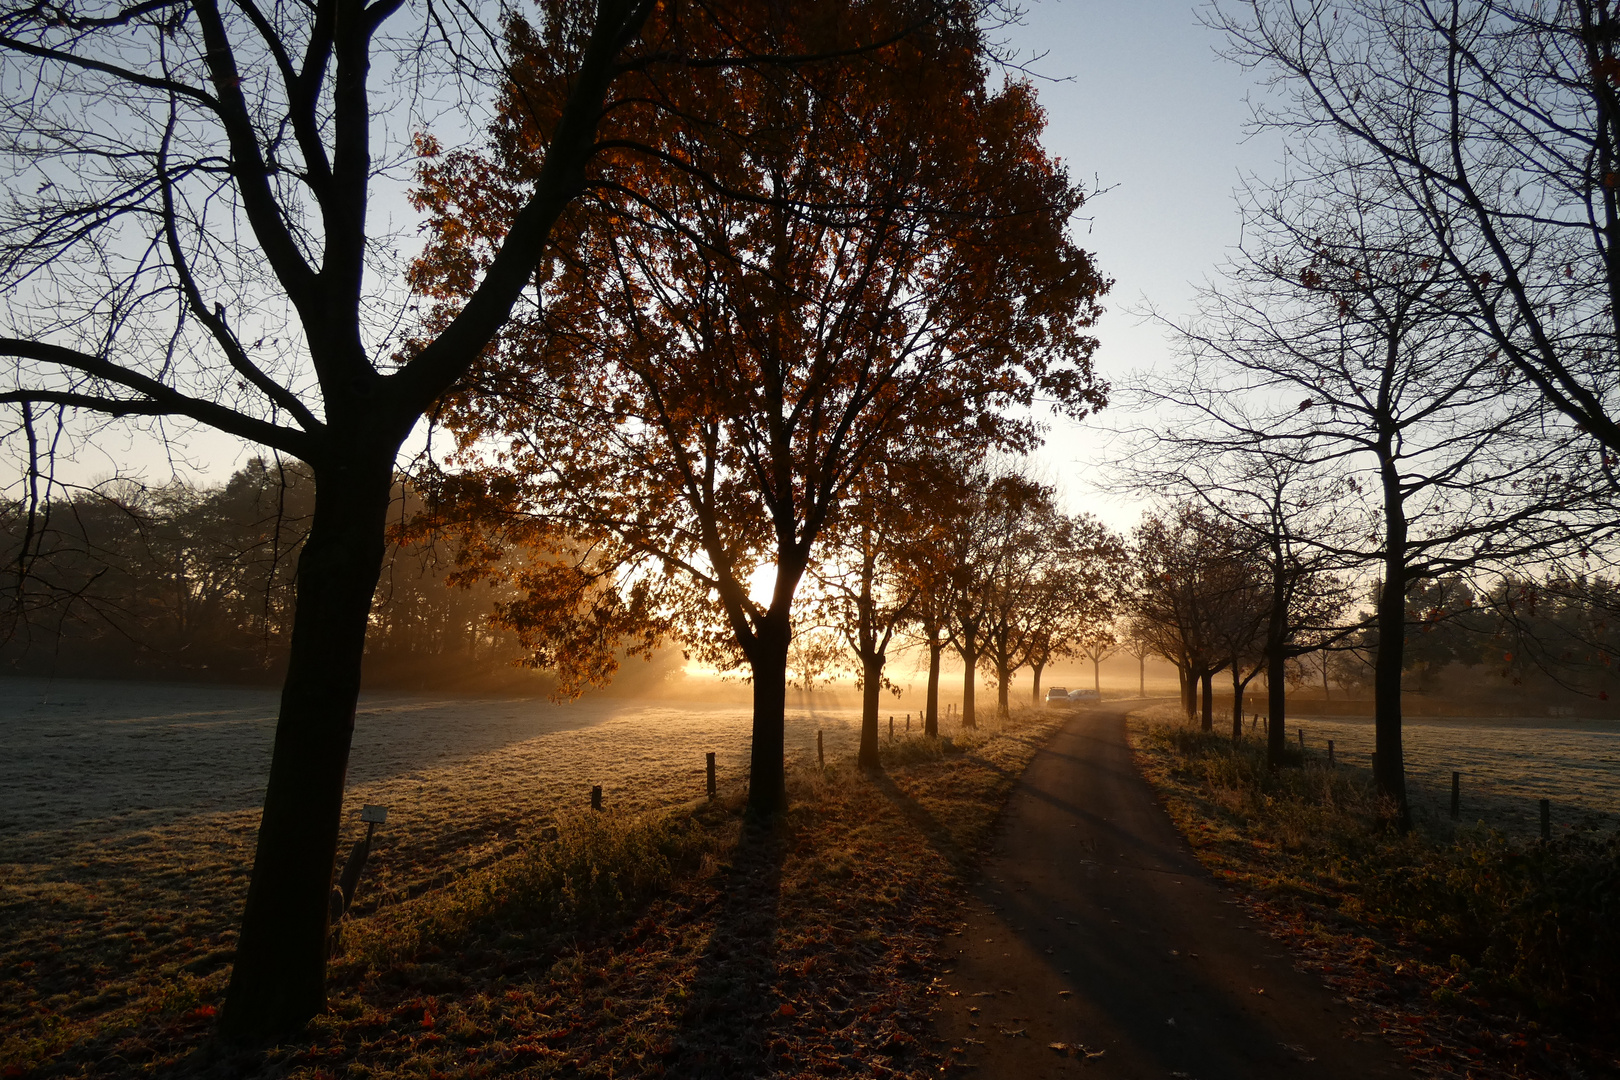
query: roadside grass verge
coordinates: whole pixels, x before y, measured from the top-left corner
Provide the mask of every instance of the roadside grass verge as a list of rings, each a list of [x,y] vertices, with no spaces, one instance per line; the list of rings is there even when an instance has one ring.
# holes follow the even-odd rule
[[[884,742],[884,772],[869,777],[844,760],[789,773],[791,811],[765,826],[746,821],[740,788],[666,811],[562,814],[548,828],[516,837],[514,851],[433,888],[346,920],[331,968],[329,1012],[284,1045],[247,1051],[216,1044],[210,1036],[229,967],[189,974],[189,953],[178,946],[164,971],[139,975],[140,995],[61,1011],[40,999],[0,1032],[0,1066],[7,1076],[234,1076],[313,1080],[495,1076],[937,1076],[942,1063],[927,1031],[935,977],[949,960],[936,947],[957,921],[962,887],[1017,777],[1060,719],[1032,711],[990,730],[930,745],[920,738]],[[154,910],[125,913],[136,934],[172,915]]]
[[[1279,935],[1300,950],[1334,988],[1436,1074],[1463,1073],[1474,1076],[1595,1075],[1620,1067],[1620,1042],[1612,1021],[1620,1004],[1620,830],[1597,818],[1546,843],[1511,839],[1478,826],[1434,835],[1396,830],[1394,806],[1377,794],[1369,770],[1338,765],[1291,747],[1292,763],[1273,772],[1265,765],[1263,741],[1200,731],[1169,705],[1132,714],[1129,726],[1137,762],[1207,866],[1247,895]]]
[[[645,814],[573,811],[558,817],[555,838],[535,843],[488,868],[470,874],[411,903],[384,908],[371,917],[348,922],[343,929],[339,970],[385,968],[492,930],[513,934],[552,925],[590,929],[619,922],[683,880],[713,869],[715,857],[735,847],[737,822],[708,808]]]

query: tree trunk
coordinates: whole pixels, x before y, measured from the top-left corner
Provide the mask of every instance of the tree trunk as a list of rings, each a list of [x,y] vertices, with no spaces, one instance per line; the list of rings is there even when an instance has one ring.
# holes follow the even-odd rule
[[[1380,444],[1380,464],[1385,528],[1384,579],[1377,606],[1378,648],[1375,665],[1375,745],[1373,767],[1375,783],[1379,791],[1396,802],[1400,830],[1410,828],[1410,813],[1404,779],[1404,757],[1402,741],[1401,680],[1404,658],[1407,529],[1400,477],[1386,440]]]
[[[929,738],[937,738],[939,733],[939,685],[941,656],[945,643],[936,637],[929,640],[929,670],[926,697],[926,709],[924,725],[924,735]]]
[[[1139,657],[1139,697],[1145,697],[1145,654]]]
[[[1288,594],[1284,560],[1279,546],[1272,548],[1272,601],[1267,630],[1267,664],[1268,698],[1266,743],[1268,768],[1280,768],[1285,748],[1285,664],[1284,640],[1287,635]]]
[[[1045,664],[1031,664],[1033,675],[1032,702],[1037,707],[1042,704],[1040,695],[1041,685],[1041,677]]]
[[[1267,759],[1269,767],[1276,768],[1280,763],[1284,752],[1286,692],[1285,687],[1285,658],[1281,649],[1277,648],[1268,657],[1268,670]]]
[[[1205,732],[1213,732],[1213,693],[1212,689],[1213,671],[1207,668],[1200,672],[1199,680],[1202,688],[1201,723],[1201,730]]]
[[[1385,578],[1377,608],[1378,648],[1375,664],[1375,723],[1374,778],[1378,790],[1395,801],[1398,809],[1398,824],[1404,831],[1411,822],[1404,781],[1404,757],[1402,741],[1401,680],[1404,656],[1405,605],[1404,570],[1398,558],[1385,558]]]
[[[1328,652],[1324,649],[1322,653],[1321,662],[1322,678],[1324,690],[1324,700],[1331,700],[1330,696],[1329,679],[1329,672],[1328,668],[1329,656]]]
[[[1232,669],[1233,693],[1233,725],[1232,730],[1234,743],[1241,742],[1243,727],[1243,719],[1244,683],[1240,680],[1239,665],[1234,663]]]
[[[962,656],[965,667],[962,708],[961,713],[961,726],[965,729],[976,729],[975,701],[977,649],[962,650]]]
[[[1182,705],[1185,715],[1190,722],[1197,714],[1197,683],[1196,676],[1190,666],[1184,667],[1178,664],[1177,668],[1180,684]]]
[[[1011,675],[1007,665],[1003,662],[998,660],[997,665],[997,716],[1004,719],[1010,715],[1010,704],[1009,699]]]
[[[784,722],[787,658],[791,635],[790,619],[786,613],[771,612],[760,625],[749,657],[754,687],[752,741],[747,812],[758,819],[782,813],[786,808],[784,760],[785,744]]]
[[[1100,701],[1100,660],[1093,658],[1094,672],[1094,689]]]
[[[315,513],[297,564],[294,623],[253,870],[219,1030],[229,1038],[255,1039],[292,1033],[324,1009],[329,903],[368,619],[384,553],[386,517],[391,495],[393,453],[365,462],[355,453],[336,455],[339,465],[318,469]]]
[[[880,693],[885,657],[883,653],[867,653],[862,657],[863,671],[862,696],[862,716],[858,760],[858,767],[868,770],[877,770],[881,768],[879,754],[879,715]]]

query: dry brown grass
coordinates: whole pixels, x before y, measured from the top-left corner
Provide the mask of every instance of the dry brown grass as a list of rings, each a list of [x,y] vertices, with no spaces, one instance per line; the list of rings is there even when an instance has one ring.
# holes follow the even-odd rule
[[[936,945],[955,917],[958,891],[1015,780],[1057,721],[1038,712],[945,751],[914,740],[885,746],[886,773],[871,778],[844,763],[790,773],[792,811],[768,828],[744,825],[740,791],[666,812],[562,815],[554,841],[525,831],[484,847],[483,863],[434,888],[393,889],[391,902],[348,923],[333,971],[331,1009],[299,1039],[263,1051],[231,1051],[210,1043],[211,1018],[223,992],[250,821],[221,837],[207,864],[166,865],[162,855],[185,845],[155,829],[132,840],[115,902],[69,880],[53,891],[43,870],[7,893],[0,915],[0,1058],[11,1076],[82,1076],[127,1074],[334,1077],[533,1076],[936,1075],[938,1066],[925,1034]],[[445,871],[431,857],[423,868],[396,867],[392,879],[430,882]]]
[[[1611,1016],[1618,986],[1611,960],[1620,944],[1613,917],[1620,909],[1620,838],[1604,828],[1570,829],[1551,843],[1517,841],[1483,828],[1402,833],[1394,827],[1394,807],[1376,794],[1368,770],[1310,754],[1282,769],[1269,770],[1258,739],[1234,747],[1228,735],[1200,732],[1169,706],[1134,713],[1129,727],[1136,761],[1203,862],[1232,885],[1256,914],[1369,1023],[1407,1050],[1411,1063],[1424,1075],[1488,1078],[1605,1076],[1620,1068]]]

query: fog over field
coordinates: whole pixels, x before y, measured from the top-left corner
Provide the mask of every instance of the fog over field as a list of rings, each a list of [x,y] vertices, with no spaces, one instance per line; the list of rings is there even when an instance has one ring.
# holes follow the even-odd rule
[[[350,765],[344,827],[355,833],[361,803],[390,805],[385,846],[449,850],[539,825],[558,809],[585,805],[591,785],[602,784],[609,804],[636,808],[680,802],[703,794],[705,752],[715,751],[721,784],[745,782],[751,717],[744,687],[723,684],[715,689],[733,701],[591,698],[560,705],[541,698],[461,697],[445,694],[369,693],[361,698]],[[254,827],[268,773],[278,691],[258,687],[11,678],[0,680],[0,725],[7,753],[0,760],[0,861],[42,869],[76,846],[128,841],[151,829],[217,822],[221,831]],[[1463,820],[1521,832],[1536,828],[1536,799],[1551,798],[1556,822],[1571,823],[1583,814],[1620,812],[1620,724],[1573,718],[1407,718],[1404,726],[1409,777],[1418,811],[1435,822],[1445,818],[1452,769],[1463,772]],[[837,694],[814,694],[786,715],[789,760],[811,760],[821,731],[829,760],[854,753],[859,711]],[[1309,749],[1325,755],[1328,738],[1345,764],[1367,765],[1373,744],[1369,717],[1306,716],[1288,721],[1291,741],[1303,725]],[[906,712],[920,729],[919,702],[909,695],[882,701],[903,735]],[[1128,692],[1116,675],[1107,691],[1114,697]],[[980,708],[993,708],[993,690],[984,689]]]
[[[258,809],[269,769],[279,691],[259,687],[13,678],[0,680],[0,724],[8,751],[0,762],[0,849],[34,850],[56,830],[92,826],[108,835],[170,822],[191,815]],[[542,698],[488,698],[369,692],[360,699],[349,771],[349,803],[431,798],[433,792],[470,809],[511,785],[551,794],[559,806],[581,802],[593,784],[604,785],[608,798],[641,806],[678,801],[702,794],[705,752],[715,751],[722,780],[737,782],[746,770],[751,713],[747,705],[679,701],[669,704],[598,697],[561,705]],[[858,711],[840,707],[789,709],[786,739],[790,758],[815,754],[816,731],[823,730],[828,756],[847,754],[855,744]],[[390,818],[389,827],[410,828],[408,813]]]

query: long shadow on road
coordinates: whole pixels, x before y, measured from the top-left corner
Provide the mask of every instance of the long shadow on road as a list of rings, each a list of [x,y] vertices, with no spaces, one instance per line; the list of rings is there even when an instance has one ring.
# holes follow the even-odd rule
[[[1125,738],[1124,709],[1111,704],[1078,713],[1034,759],[1008,804],[998,839],[969,905],[955,968],[946,981],[955,995],[943,998],[936,1029],[960,1063],[987,1076],[1033,1078],[1086,1072],[1090,1076],[1248,1080],[1252,1077],[1377,1077],[1400,1073],[1391,1048],[1356,1036],[1350,1011],[1312,977],[1295,970],[1282,947],[1249,924],[1242,911],[1197,861],[1133,765]]]

